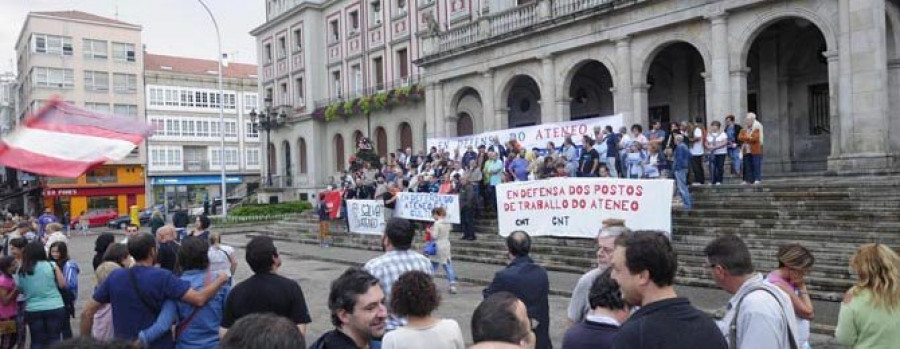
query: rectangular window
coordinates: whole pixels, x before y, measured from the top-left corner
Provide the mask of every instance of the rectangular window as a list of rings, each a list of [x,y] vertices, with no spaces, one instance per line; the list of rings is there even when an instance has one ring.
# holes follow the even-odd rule
[[[137,105],[123,104],[115,104],[113,110],[113,114],[117,116],[137,117],[138,113],[138,109]]]
[[[176,108],[179,104],[178,97],[178,91],[173,89],[166,89],[164,90],[165,94],[164,97],[166,106],[176,106]]]
[[[284,105],[287,104],[289,96],[288,93],[288,86],[287,82],[284,82],[279,85],[280,89],[279,90],[280,94],[279,95],[280,104]]]
[[[373,59],[373,71],[374,79],[376,84],[376,88],[380,91],[384,89],[384,74],[383,57],[377,57]]]
[[[340,34],[339,21],[336,19],[329,22],[330,30],[330,42],[336,42],[340,40]]]
[[[208,103],[208,94],[205,92],[196,92],[194,93],[195,97],[195,106],[201,108],[206,108],[209,106]]]
[[[117,93],[137,93],[137,76],[134,74],[126,74],[114,73],[113,78],[114,91]],[[167,96],[167,100],[171,100],[173,105],[177,107],[177,91],[173,90],[168,90]]]
[[[408,49],[404,48],[397,51],[397,60],[399,69],[399,76],[401,80],[405,80],[409,75],[408,58],[407,50]]]
[[[260,153],[259,149],[246,149],[246,165],[249,167],[255,167],[260,165],[259,161]]]
[[[226,121],[225,124],[225,137],[230,138],[232,138],[237,137],[236,122],[234,121]]]
[[[217,167],[221,166],[220,159],[221,153],[220,148],[211,148],[209,149],[210,153],[210,166]]]
[[[238,166],[238,150],[236,149],[232,149],[226,148],[225,153],[225,161],[226,167],[231,166],[235,167]]]
[[[150,160],[151,166],[165,166],[165,150],[163,149],[158,149],[154,148],[150,151],[151,155],[151,159]]]
[[[296,78],[295,81],[295,94],[296,102],[295,104],[299,106],[305,105],[303,89],[303,78]]]
[[[70,69],[63,69],[40,67],[35,67],[32,71],[32,82],[34,87],[42,87],[66,89],[70,89],[74,88],[74,70]]]
[[[209,137],[209,121],[203,120],[197,120],[195,121],[196,129],[196,136],[199,137]]]
[[[357,11],[353,11],[349,13],[348,18],[350,25],[350,31],[351,33],[355,33],[359,31],[359,12]]]
[[[810,135],[821,135],[830,133],[830,112],[829,87],[827,83],[808,86],[809,98],[809,125]]]
[[[371,21],[376,24],[380,24],[381,22],[381,13],[380,15],[381,4],[380,0],[375,0],[370,2],[370,5]]]
[[[109,104],[105,103],[93,103],[87,102],[89,103],[85,103],[85,109],[91,110],[91,111],[103,114],[110,114],[110,109]]]
[[[158,88],[151,88],[149,89],[150,101],[150,105],[153,106],[163,106],[164,104],[164,93],[162,89]]]
[[[180,129],[180,125],[179,120],[170,120],[172,119],[166,120],[166,122],[167,136],[180,136],[181,134]]]
[[[100,91],[104,92],[109,90],[109,75],[107,72],[91,71],[84,71],[84,87],[86,91]]]
[[[301,29],[298,28],[293,31],[294,48],[294,52],[302,50],[302,33]]]
[[[107,41],[103,40],[83,39],[83,46],[84,58],[89,59],[93,59],[104,60],[108,58],[108,48]]]
[[[193,137],[196,135],[194,131],[194,120],[183,120],[181,121],[182,129],[182,136],[189,137]]]
[[[112,49],[113,47],[113,59],[118,62],[135,62],[135,45],[128,43],[119,43],[113,42]]]
[[[273,60],[272,44],[265,44],[264,46],[264,50],[265,60],[266,64],[271,64]]]
[[[286,37],[283,36],[278,38],[278,58],[281,59],[285,58],[287,53],[287,46]]]
[[[163,119],[159,118],[151,118],[151,123],[153,127],[154,133],[154,135],[163,136],[165,136],[165,122]]]
[[[407,1],[405,0],[397,0],[397,7],[400,13],[407,13],[406,4],[407,6]]]
[[[245,123],[245,129],[246,131],[245,138],[259,139],[259,135],[258,130],[256,124],[248,122],[249,123]]]
[[[352,65],[351,69],[352,89],[355,94],[361,94],[363,93],[361,65],[357,64],[353,66]]]
[[[224,97],[225,103],[224,108],[230,110],[235,110],[236,108],[236,95],[232,93],[226,93]]]
[[[340,71],[335,71],[333,72],[332,73],[332,84],[333,97],[335,97],[339,98],[342,96],[341,79]]]
[[[33,34],[34,42],[34,52],[66,56],[73,56],[72,38],[68,37],[40,34]]]
[[[258,95],[254,94],[245,94],[244,97],[244,110],[253,110],[258,109]]]

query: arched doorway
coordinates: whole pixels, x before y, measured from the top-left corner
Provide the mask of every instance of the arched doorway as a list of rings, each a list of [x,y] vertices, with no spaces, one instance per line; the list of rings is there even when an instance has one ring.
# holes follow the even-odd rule
[[[362,132],[358,130],[355,130],[353,134],[353,147],[355,147],[359,144],[360,138],[361,140],[364,136]]]
[[[345,163],[344,142],[343,138],[341,134],[336,134],[333,139],[333,143],[335,158],[335,170],[339,172],[345,170]]]
[[[536,125],[541,122],[541,109],[539,101],[541,100],[540,88],[534,79],[528,76],[520,75],[513,78],[510,84],[507,96],[508,120],[508,127],[511,128]]]
[[[458,114],[456,136],[465,136],[472,135],[474,132],[473,118],[466,112],[461,112]]]
[[[301,137],[298,141],[299,163],[299,174],[307,174],[307,145],[305,139]]]
[[[667,130],[669,122],[693,121],[699,118],[706,124],[706,105],[705,80],[702,74],[706,71],[702,55],[693,45],[685,42],[675,42],[665,45],[654,57],[647,73],[649,120],[650,124],[658,121],[663,123],[663,127]]]
[[[747,77],[748,109],[757,113],[759,119],[765,126],[766,165],[781,171],[817,171],[827,169],[827,159],[831,149],[831,105],[828,76],[828,64],[823,52],[827,51],[826,42],[822,32],[809,20],[798,18],[786,18],[770,24],[756,36],[748,52],[746,64],[750,69]]]
[[[286,140],[282,142],[284,165],[282,172],[284,178],[284,182],[285,186],[292,186],[292,169],[291,150],[290,143]]]
[[[377,154],[381,157],[386,157],[388,152],[388,148],[387,137],[386,132],[384,128],[379,126],[375,131],[375,145]]]
[[[600,116],[614,115],[614,102],[612,90],[613,85],[613,81],[610,71],[599,61],[591,60],[580,65],[572,76],[568,94],[570,98],[570,120],[576,120]]]
[[[474,134],[476,117],[480,120],[483,118],[483,107],[480,95],[475,89],[466,87],[459,92],[455,107],[457,118],[457,123],[456,136],[464,136]]]
[[[413,144],[413,138],[411,126],[406,122],[402,122],[399,127],[400,141],[400,149],[405,151],[408,148],[412,148]]]
[[[267,148],[267,171],[270,176],[277,174],[277,160],[276,148],[273,143],[269,142]]]

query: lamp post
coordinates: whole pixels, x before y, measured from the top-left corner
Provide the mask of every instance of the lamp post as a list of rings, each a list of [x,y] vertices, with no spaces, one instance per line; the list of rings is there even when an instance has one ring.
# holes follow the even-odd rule
[[[220,144],[220,160],[221,170],[220,174],[222,207],[222,216],[227,218],[227,189],[226,180],[225,141],[224,101],[223,80],[223,68],[222,40],[218,24],[212,12],[203,0],[198,0],[208,14],[214,26],[217,38],[218,54],[217,58],[218,66],[218,74],[217,78],[218,90],[219,116],[220,125],[219,129],[221,133]]]
[[[251,123],[259,129],[266,130],[266,144],[264,145],[266,162],[266,180],[267,186],[272,187],[272,173],[269,149],[269,145],[271,140],[270,135],[271,130],[278,127],[278,118],[286,119],[286,115],[282,110],[280,114],[272,107],[272,99],[267,96],[264,100],[264,108],[258,114],[255,109],[250,112]]]

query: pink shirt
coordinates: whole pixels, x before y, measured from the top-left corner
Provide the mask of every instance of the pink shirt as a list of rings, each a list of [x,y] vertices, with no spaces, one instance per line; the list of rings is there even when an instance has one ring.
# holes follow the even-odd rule
[[[9,304],[5,304],[0,303],[0,319],[6,319],[15,318],[17,311],[17,305],[14,299]],[[6,275],[0,275],[0,288],[4,289],[7,292],[15,292],[16,288],[16,284],[13,279]]]

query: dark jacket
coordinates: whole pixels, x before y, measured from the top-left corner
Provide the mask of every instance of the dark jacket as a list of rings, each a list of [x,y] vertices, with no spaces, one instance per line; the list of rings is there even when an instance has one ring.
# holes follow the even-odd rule
[[[611,324],[587,321],[583,321],[575,324],[565,333],[562,346],[565,349],[607,349],[612,348],[614,339],[618,331],[619,327],[615,325]]]
[[[472,210],[476,208],[477,204],[477,195],[474,183],[470,183],[466,185],[461,187],[458,194],[459,194],[460,207],[463,211]]]
[[[549,284],[547,272],[544,268],[538,265],[528,256],[520,256],[515,259],[504,269],[496,273],[492,283],[482,292],[485,298],[495,293],[503,291],[509,292],[517,296],[526,306],[529,317],[538,321],[538,326],[534,331],[537,338],[536,349],[551,349],[552,345],[549,336]]]
[[[727,349],[727,343],[723,335],[711,318],[692,306],[686,298],[672,298],[655,302],[642,307],[631,316],[621,327],[614,341],[614,348],[619,349],[651,349],[655,348],[678,349],[694,349],[698,348],[711,349]]]

